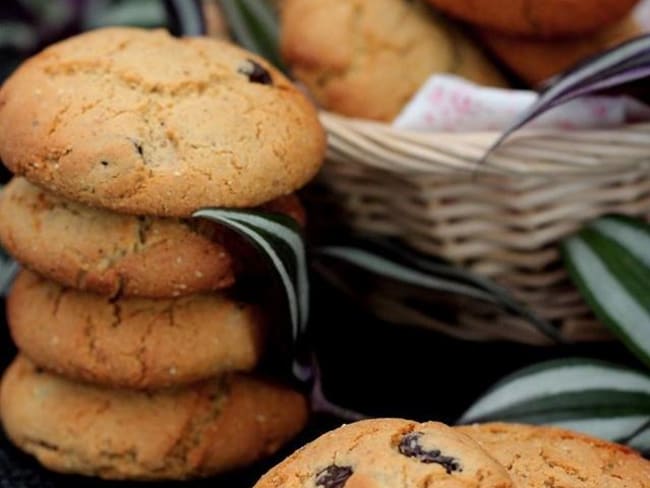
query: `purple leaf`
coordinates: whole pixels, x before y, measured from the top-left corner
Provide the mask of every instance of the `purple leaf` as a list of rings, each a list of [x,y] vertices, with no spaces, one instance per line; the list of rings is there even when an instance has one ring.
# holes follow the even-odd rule
[[[537,101],[510,126],[487,151],[479,162],[481,163],[514,132],[542,114],[554,107],[579,97],[598,93],[636,81],[648,78],[650,74],[650,35],[645,35],[629,41],[593,57],[587,59],[553,80],[551,84],[541,93]]]

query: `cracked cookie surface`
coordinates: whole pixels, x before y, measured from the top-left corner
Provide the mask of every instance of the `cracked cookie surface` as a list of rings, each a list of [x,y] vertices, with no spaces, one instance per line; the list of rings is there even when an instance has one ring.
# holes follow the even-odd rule
[[[314,107],[282,74],[260,58],[233,45],[208,38],[174,38],[164,31],[129,28],[108,28],[91,31],[50,46],[21,65],[0,88],[0,157],[10,170],[68,199],[129,214],[187,217],[200,206],[253,207],[295,191],[311,179],[322,164],[326,140]]]
[[[545,39],[578,37],[585,34],[592,33],[621,19],[637,4],[639,0],[511,0],[505,1],[483,0],[428,0],[431,4],[449,14],[457,17],[462,20],[501,32],[510,34]]]
[[[254,488],[433,488],[511,488],[515,488],[506,470],[493,459],[471,439],[443,424],[435,422],[420,423],[399,419],[374,419],[349,424],[324,435],[297,451],[262,477]]]
[[[244,267],[238,260],[239,241],[232,239],[222,227],[202,219],[181,219],[131,216],[91,207],[64,199],[27,182],[24,178],[14,178],[0,193],[0,240],[4,248],[20,262],[36,272],[65,286],[109,296],[140,296],[156,298],[180,296],[226,288],[234,283],[236,270]],[[261,209],[288,214],[303,225],[304,212],[296,196],[291,195],[268,202]]]
[[[125,390],[111,390],[72,382],[39,370],[24,357],[19,356],[4,374],[0,394],[0,407],[3,425],[10,439],[20,448],[35,456],[41,464],[53,470],[116,479],[180,479],[210,475],[249,464],[274,452],[303,428],[307,417],[306,401],[302,396],[280,385],[242,375],[213,379],[181,389],[160,391],[150,394]]]
[[[558,428],[527,425],[496,423],[490,423],[458,427],[456,429],[470,436],[489,452],[503,465],[507,468],[515,482],[519,486],[530,488],[643,488],[650,486],[650,462],[644,459],[636,452],[626,447]]]
[[[506,85],[503,78],[472,41],[444,20],[432,14],[426,6],[402,0],[284,0],[282,7],[282,37],[281,41],[283,57],[298,79],[304,83],[323,108],[349,116],[387,121],[392,120],[427,78],[434,73],[453,73],[481,84],[500,86]]]
[[[18,275],[7,301],[7,319],[13,339],[21,351],[39,366],[70,378],[109,386],[139,389],[152,389],[192,382],[230,371],[249,371],[256,366],[263,352],[265,324],[261,313],[256,307],[235,301],[222,294],[193,295],[174,299],[110,298],[65,288],[28,271],[23,271]]]

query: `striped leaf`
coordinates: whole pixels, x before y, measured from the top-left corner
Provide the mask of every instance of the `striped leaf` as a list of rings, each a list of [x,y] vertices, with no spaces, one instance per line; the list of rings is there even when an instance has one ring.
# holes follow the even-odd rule
[[[83,31],[106,26],[127,25],[149,28],[165,26],[173,35],[182,36],[197,36],[205,34],[205,23],[200,0],[142,0],[135,2],[129,2],[110,0],[88,0],[84,2],[77,2],[76,11],[71,12],[80,17],[79,30]],[[48,2],[56,7],[60,10],[60,2]],[[46,6],[46,2],[41,2]]]
[[[586,60],[552,80],[548,86],[540,95],[537,101],[512,124],[489,149],[482,159],[483,161],[514,132],[543,113],[559,105],[579,97],[614,90],[621,92],[625,92],[625,86],[637,81],[647,79],[650,75],[650,34],[626,42]]]
[[[168,24],[170,30],[174,35],[185,36],[196,36],[205,35],[206,31],[205,21],[200,0],[164,0]],[[136,2],[130,2],[131,5]]]
[[[296,347],[304,339],[309,313],[309,286],[304,241],[298,226],[294,220],[284,215],[255,211],[246,211],[212,208],[205,208],[194,213],[192,217],[208,219],[233,230],[249,242],[263,255],[267,258],[280,281],[286,297],[291,325],[291,337]],[[295,376],[306,381],[312,373],[311,365],[301,365],[296,356],[293,367]]]
[[[594,221],[576,235],[565,240],[562,245],[562,252],[570,276],[597,317],[638,357],[650,367],[650,227],[646,224],[627,217],[609,216]]]
[[[223,13],[236,41],[245,48],[262,56],[279,68],[285,71],[279,52],[279,23],[275,13],[267,0],[219,0]]]
[[[19,269],[19,264],[9,256],[0,248],[0,297],[3,297],[7,295],[13,282],[13,280]]]
[[[12,259],[13,258],[0,247],[0,297],[5,297],[9,291],[14,278],[18,271],[19,267],[18,263]],[[0,193],[2,190],[4,185],[0,184]]]
[[[332,415],[347,421],[361,420],[364,415],[334,403],[327,398],[322,389],[322,379],[317,358],[308,345],[305,340],[309,315],[309,287],[305,247],[303,238],[296,222],[286,215],[265,212],[232,210],[212,208],[205,208],[194,213],[194,217],[207,219],[229,228],[251,243],[270,263],[281,283],[286,296],[292,328],[292,336],[294,348],[293,373],[296,378],[310,387],[311,411]]]
[[[459,424],[490,421],[500,421],[554,425],[586,433],[614,441],[627,443],[645,451],[650,450],[650,376],[634,370],[601,361],[577,358],[546,362],[523,369],[497,383],[467,410],[460,419]]]
[[[315,250],[318,259],[328,258],[346,262],[376,276],[429,291],[432,295],[440,292],[470,299],[496,306],[503,310],[526,319],[531,326],[555,341],[562,341],[557,329],[521,304],[510,295],[508,291],[485,278],[477,276],[461,268],[438,259],[410,251],[405,246],[377,240],[354,240],[353,244],[324,246]],[[332,273],[328,268],[323,272],[324,267],[316,267],[326,277]]]

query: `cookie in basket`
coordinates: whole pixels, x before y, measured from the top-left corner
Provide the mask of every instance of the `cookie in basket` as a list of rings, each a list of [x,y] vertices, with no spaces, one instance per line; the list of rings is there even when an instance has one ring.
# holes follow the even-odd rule
[[[10,170],[65,198],[130,214],[187,217],[200,206],[253,207],[290,193],[308,182],[320,168],[325,150],[325,135],[312,105],[283,75],[258,56],[227,43],[207,38],[174,38],[164,31],[129,28],[107,28],[91,31],[54,44],[21,65],[0,88],[0,157]]]
[[[628,16],[623,20],[587,36],[574,39],[554,40],[538,40],[509,36],[497,32],[484,30],[479,32],[479,36],[486,46],[517,75],[530,84],[534,85],[562,72],[582,60],[644,33],[642,28],[633,16]]]
[[[17,277],[7,300],[7,319],[13,339],[23,353],[41,367],[73,379],[103,385],[136,389],[154,389],[196,381],[230,371],[248,371],[256,366],[262,354],[266,323],[257,307],[238,302],[218,293],[195,295],[173,299],[111,298],[65,288],[28,271],[22,271]]]
[[[306,401],[301,395],[275,383],[246,376],[216,378],[181,389],[148,393],[108,389],[72,382],[40,370],[24,357],[18,357],[5,373],[0,394],[0,406],[3,426],[8,436],[17,446],[36,457],[42,465],[56,471],[96,476],[112,479],[138,479],[145,480],[180,479],[207,476],[248,464],[273,453],[301,430],[307,419]]]
[[[525,486],[529,488],[545,488],[551,486],[578,488],[647,488],[650,484],[650,461],[645,460],[636,452],[629,448],[559,428],[501,423],[492,423],[458,427],[458,430],[470,436],[489,452],[503,465],[507,467],[517,486]]]
[[[186,220],[167,218],[141,217],[119,214],[66,200],[29,183],[23,178],[13,178],[0,195],[0,242],[18,261],[48,278],[67,286],[109,296],[171,297],[222,289],[235,283],[235,270],[243,268],[239,258],[243,251],[221,226],[202,220]],[[285,213],[304,225],[304,212],[297,197],[290,195],[274,200],[263,206],[262,210]]]
[[[281,49],[283,57],[295,75],[306,87],[324,109],[352,117],[391,121],[429,76],[436,73],[453,73],[478,83],[496,86],[506,86],[505,81],[497,70],[470,39],[444,19],[433,14],[428,7],[418,2],[407,2],[403,0],[284,0],[282,10]]]
[[[302,448],[272,469],[259,480],[254,488],[357,488],[429,486],[433,487],[514,488],[513,484],[506,470],[469,438],[440,423],[433,422],[419,423],[398,419],[375,419],[350,424],[328,433]]]
[[[506,1],[488,0],[428,0],[432,5],[448,14],[470,23],[507,34],[542,39],[570,38],[592,33],[616,22],[630,12],[640,0],[510,0]]]

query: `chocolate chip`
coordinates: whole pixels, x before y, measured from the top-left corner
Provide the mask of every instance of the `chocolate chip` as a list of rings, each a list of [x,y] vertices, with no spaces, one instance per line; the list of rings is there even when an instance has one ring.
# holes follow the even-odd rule
[[[419,432],[411,432],[403,437],[398,447],[400,453],[408,457],[413,457],[424,463],[435,463],[443,466],[448,474],[450,474],[455,471],[463,471],[459,461],[452,457],[442,455],[440,449],[435,449],[428,451],[423,449],[419,442],[419,440],[424,433]]]
[[[109,164],[109,162],[105,160],[101,160],[100,163],[103,166],[108,166]]]
[[[268,85],[272,85],[273,81],[271,76],[269,72],[258,63],[251,59],[247,59],[246,64],[240,67],[238,70],[239,73],[247,75],[250,82],[263,84]]]
[[[137,142],[133,142],[134,145],[136,150],[140,156],[143,156],[144,150],[143,152],[143,148],[141,144]]]
[[[316,476],[316,485],[326,488],[343,488],[349,478],[353,473],[352,467],[344,466],[331,465],[320,471]]]

